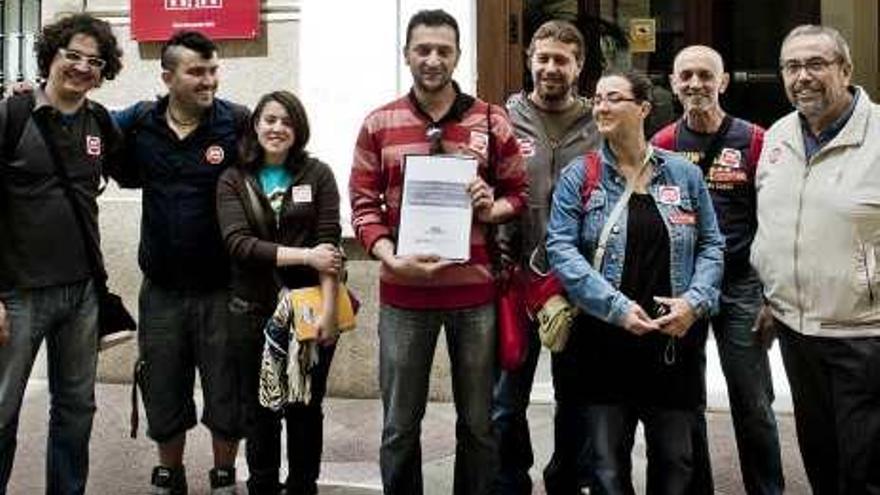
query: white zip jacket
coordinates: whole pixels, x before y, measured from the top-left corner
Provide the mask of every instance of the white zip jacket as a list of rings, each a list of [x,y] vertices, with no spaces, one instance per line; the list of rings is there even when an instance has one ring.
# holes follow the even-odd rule
[[[873,103],[863,88],[855,88],[859,94],[853,113],[837,136],[807,161],[805,155],[801,124],[797,113],[793,112],[776,122],[767,133],[757,172],[757,207],[758,229],[752,248],[751,260],[764,284],[764,293],[775,317],[793,330],[807,335],[838,338],[880,336],[880,175],[880,105]]]

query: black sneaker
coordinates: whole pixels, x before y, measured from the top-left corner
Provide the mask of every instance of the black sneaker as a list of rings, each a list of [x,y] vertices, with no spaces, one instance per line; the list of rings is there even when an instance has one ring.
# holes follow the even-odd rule
[[[232,495],[236,494],[236,481],[235,468],[226,468],[218,467],[212,469],[209,473],[210,482],[212,495]]]
[[[188,491],[184,467],[172,468],[161,466],[155,466],[152,472],[150,491],[150,495],[186,495]]]

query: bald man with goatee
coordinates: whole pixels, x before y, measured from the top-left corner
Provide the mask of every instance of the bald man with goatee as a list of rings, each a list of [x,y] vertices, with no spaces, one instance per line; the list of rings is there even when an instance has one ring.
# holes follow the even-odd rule
[[[744,486],[750,495],[782,493],[784,487],[777,427],[772,405],[774,397],[769,363],[765,347],[754,336],[752,330],[762,304],[761,283],[749,262],[750,247],[757,228],[755,179],[757,162],[762,148],[764,130],[756,125],[728,114],[721,108],[720,97],[728,87],[729,79],[720,54],[710,47],[697,45],[684,48],[676,56],[669,84],[685,110],[681,119],[660,130],[652,140],[654,145],[684,154],[701,168],[711,195],[720,227],[726,238],[725,270],[719,314],[712,319],[712,327],[727,385]],[[695,434],[694,444],[697,487],[692,493],[713,493],[704,417]]]

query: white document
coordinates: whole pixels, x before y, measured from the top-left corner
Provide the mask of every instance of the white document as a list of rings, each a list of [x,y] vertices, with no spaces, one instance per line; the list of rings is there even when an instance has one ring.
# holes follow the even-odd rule
[[[413,255],[435,255],[448,260],[467,261],[470,256],[470,237],[472,217],[471,199],[466,186],[477,175],[477,160],[473,157],[453,155],[406,155],[404,159],[404,173],[403,196],[401,202],[401,215],[396,254],[400,256]]]

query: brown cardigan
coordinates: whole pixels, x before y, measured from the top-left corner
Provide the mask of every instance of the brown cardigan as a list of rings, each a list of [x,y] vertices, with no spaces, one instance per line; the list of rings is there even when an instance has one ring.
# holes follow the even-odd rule
[[[217,211],[221,232],[231,259],[231,283],[232,295],[268,311],[274,308],[278,288],[274,273],[278,246],[301,247],[313,247],[322,243],[340,245],[341,231],[339,213],[340,198],[333,173],[329,166],[315,158],[307,158],[304,162],[284,165],[292,172],[292,184],[285,193],[279,223],[272,222],[274,215],[258,181],[251,172],[239,167],[231,167],[221,175],[217,188]],[[279,269],[280,278],[284,285],[292,288],[319,285],[318,272],[310,267],[293,266]],[[263,210],[262,217],[254,214],[244,181],[249,181],[259,197]],[[311,201],[294,201],[291,190],[298,187],[311,187]],[[264,229],[257,228],[258,217],[268,221]],[[270,238],[260,238],[260,230],[269,232]]]

